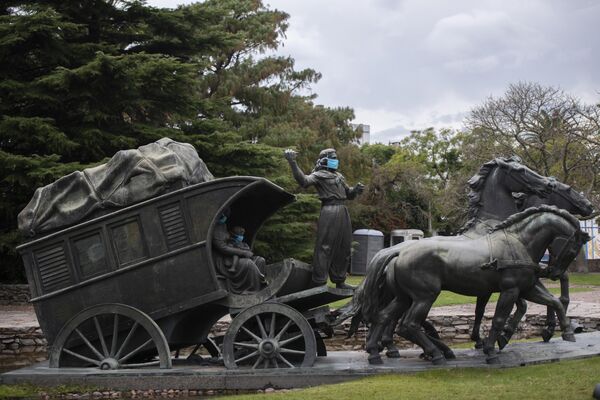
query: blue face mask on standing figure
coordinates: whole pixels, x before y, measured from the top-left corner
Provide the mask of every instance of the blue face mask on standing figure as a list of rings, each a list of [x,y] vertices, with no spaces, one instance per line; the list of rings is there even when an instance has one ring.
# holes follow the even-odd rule
[[[219,224],[225,224],[227,220],[227,216],[225,214],[221,214],[221,215],[218,221]]]
[[[338,169],[339,164],[339,160],[337,159],[333,159],[327,158],[327,168],[336,170],[337,169]]]

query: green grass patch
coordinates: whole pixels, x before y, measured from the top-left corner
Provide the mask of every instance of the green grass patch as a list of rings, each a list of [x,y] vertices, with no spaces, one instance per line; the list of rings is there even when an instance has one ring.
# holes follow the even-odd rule
[[[600,273],[569,273],[569,281],[570,285],[579,285],[596,286],[600,286]],[[553,281],[544,280],[545,283]]]
[[[442,291],[440,295],[432,307],[450,306],[453,305],[476,304],[476,297],[466,296],[447,291]],[[596,281],[598,286],[600,286],[600,274],[580,274],[570,274],[570,285],[596,286]],[[359,285],[365,277],[359,276],[349,276],[347,282],[353,285]],[[345,299],[330,304],[330,307],[334,308],[338,308],[347,303],[351,299]],[[583,292],[594,290],[593,288],[578,287],[580,288],[570,288],[570,293]],[[555,287],[548,290],[555,295],[560,295],[560,288]],[[490,302],[496,302],[498,299],[499,293],[493,293],[490,299]],[[546,281],[546,284],[553,281]]]
[[[390,374],[376,376],[340,384],[322,386],[285,393],[258,394],[235,396],[235,400],[266,399],[275,400],[279,399],[292,400],[308,399],[315,400],[327,400],[331,399],[358,400],[370,399],[377,400],[408,399],[412,400],[429,399],[444,400],[457,399],[466,400],[487,399],[510,400],[518,399],[539,400],[549,400],[590,399],[596,383],[600,381],[598,373],[600,369],[600,357],[588,359],[502,369],[475,368],[471,369],[456,368],[430,371],[408,375]],[[230,396],[219,399],[234,399]]]
[[[92,393],[98,390],[98,388],[85,386],[69,386],[63,385],[55,387],[45,388],[25,384],[23,385],[0,385],[0,399],[30,398],[35,397],[39,397],[39,393],[45,393],[52,397],[59,397],[59,396],[71,393]]]

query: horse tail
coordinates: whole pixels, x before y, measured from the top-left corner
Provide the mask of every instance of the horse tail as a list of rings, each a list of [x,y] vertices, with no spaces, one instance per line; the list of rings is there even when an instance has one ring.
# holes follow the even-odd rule
[[[372,312],[376,313],[381,307],[387,305],[392,298],[391,296],[384,292],[385,286],[385,267],[399,252],[399,245],[381,250],[377,253],[370,262],[367,268],[367,274],[364,280],[358,286],[355,290],[351,301],[337,310],[337,316],[332,325],[338,325],[349,318],[351,318],[351,324],[348,333],[348,338],[356,333],[361,322],[369,322],[364,317],[364,305],[368,302],[369,312],[374,305],[378,309]],[[371,293],[376,293],[376,299],[371,296],[366,296],[366,292]]]
[[[369,265],[366,276],[363,282],[363,287],[358,300],[361,308],[362,318],[366,323],[370,323],[374,321],[379,311],[391,301],[391,297],[387,290],[386,273],[388,267],[393,268],[390,262],[393,258],[397,256],[397,252],[391,253],[388,252],[378,257],[379,253],[375,256]]]

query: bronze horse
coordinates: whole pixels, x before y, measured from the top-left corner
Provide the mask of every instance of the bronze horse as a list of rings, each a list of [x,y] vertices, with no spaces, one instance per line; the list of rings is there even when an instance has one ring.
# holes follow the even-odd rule
[[[400,317],[398,333],[421,347],[434,364],[442,364],[454,354],[445,354],[447,347],[439,339],[433,338],[421,329],[432,305],[441,291],[446,290],[470,296],[484,296],[491,292],[500,292],[490,335],[484,346],[490,364],[498,361],[494,345],[516,300],[520,297],[542,304],[550,305],[557,300],[546,290],[542,290],[537,284],[539,272],[539,262],[548,247],[555,251],[557,261],[546,270],[548,276],[558,278],[566,269],[581,247],[589,238],[579,227],[579,221],[569,213],[554,207],[542,205],[514,215],[490,230],[487,235],[470,238],[462,235],[455,237],[434,237],[407,244],[398,248],[398,255],[386,264],[379,264],[367,271],[362,292],[357,300],[361,305],[363,317],[370,325],[367,347],[370,363],[382,363],[378,345],[386,329]],[[574,340],[569,321],[560,302],[556,306],[565,340]]]
[[[469,220],[461,230],[465,236],[475,238],[485,234],[490,227],[517,212],[521,209],[513,197],[515,193],[526,194],[528,203],[556,205],[574,214],[589,215],[593,211],[591,203],[580,194],[555,179],[541,176],[522,164],[517,157],[499,158],[486,162],[468,182],[471,190],[469,194]],[[371,262],[369,268],[375,267],[379,264],[387,264],[390,259],[398,255],[400,249],[412,241],[384,249],[377,253]],[[491,293],[478,297],[476,311],[475,325],[471,336],[481,347],[482,343],[479,337],[479,329],[485,308]],[[361,318],[360,307],[354,301],[341,311],[340,321],[353,315],[353,323],[349,334],[355,331]],[[388,349],[387,356],[392,357],[399,357],[399,353],[392,340],[394,326],[392,325],[384,336],[384,344]],[[431,324],[425,321],[423,326],[432,339],[439,340],[439,336]],[[521,317],[512,319],[512,324],[507,329],[500,342],[504,345],[510,336],[511,327],[515,327]],[[519,311],[526,309],[526,304],[523,299],[519,304]],[[359,297],[363,286],[360,285],[354,297]],[[444,351],[450,356],[451,352],[448,348]]]

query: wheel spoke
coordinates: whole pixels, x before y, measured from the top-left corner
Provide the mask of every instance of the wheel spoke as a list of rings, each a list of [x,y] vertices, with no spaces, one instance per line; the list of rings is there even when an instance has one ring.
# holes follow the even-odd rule
[[[263,362],[263,369],[268,369],[269,367],[270,362],[268,358],[265,358]]]
[[[103,352],[103,355],[105,358],[109,356],[109,354],[106,343],[104,339],[104,336],[98,320],[96,316],[93,317],[94,321],[94,322],[99,338]]]
[[[124,341],[121,345],[118,351],[114,357],[114,358],[119,359],[120,356],[122,352],[126,347],[133,336],[134,333],[137,328],[138,324],[139,323],[135,322],[134,323]]]
[[[100,360],[94,360],[90,358],[89,358],[65,348],[63,348],[62,351],[75,357],[86,362],[88,362],[97,366],[99,366],[101,362]]]
[[[281,353],[294,354],[301,355],[305,355],[305,351],[296,350],[284,348],[280,348],[279,351]]]
[[[276,369],[279,369],[279,366],[276,358],[273,358],[272,361],[273,364]]]
[[[263,339],[268,337],[263,323],[259,315],[256,315],[255,318],[257,322],[261,335]]]
[[[273,338],[275,334],[275,326],[276,316],[277,314],[273,312],[270,325],[269,338]]]
[[[234,342],[234,346],[251,349],[258,349],[259,345],[257,344],[242,342]]]
[[[152,343],[153,339],[151,338],[149,339],[141,345],[129,353],[125,356],[119,359],[118,360],[119,363],[123,363],[130,358],[136,354],[149,344]]]
[[[292,324],[292,320],[288,320],[287,322],[281,330],[277,335],[275,338],[276,340],[280,340],[280,339],[282,336],[287,330],[291,325]]]
[[[113,334],[111,346],[110,355],[111,357],[114,356],[116,351],[117,351],[118,333],[119,314],[114,313],[114,317]]]
[[[243,330],[249,335],[258,343],[260,343],[262,339],[252,332],[245,327],[243,326],[240,328]]]
[[[102,360],[104,358],[102,354],[97,350],[81,332],[77,327],[75,330],[75,331],[89,348],[91,349],[93,353],[97,356],[99,360]]]
[[[263,356],[259,356],[256,361],[252,367],[252,369],[256,369],[260,364],[263,360]]]
[[[284,357],[280,354],[277,354],[277,357],[282,361],[289,367],[291,368],[295,368],[295,366],[291,363]]]
[[[257,350],[245,356],[235,360],[236,363],[242,362],[255,356],[259,354],[258,350]]]
[[[301,334],[298,335],[279,342],[279,345],[282,346],[283,346],[298,339],[303,338],[303,335]]]

